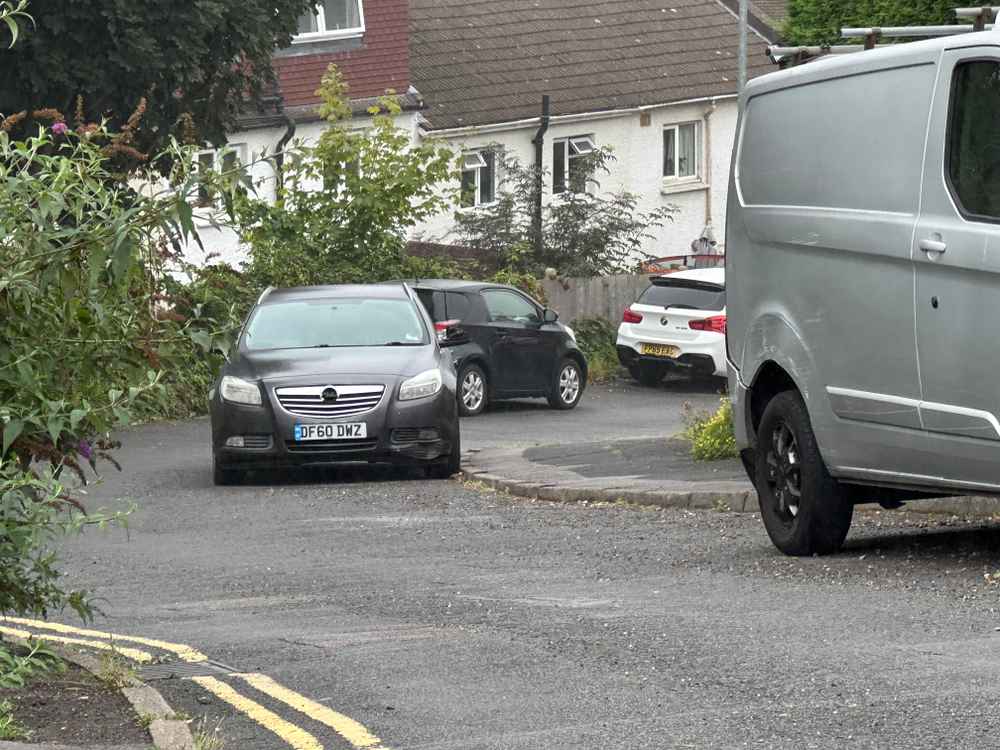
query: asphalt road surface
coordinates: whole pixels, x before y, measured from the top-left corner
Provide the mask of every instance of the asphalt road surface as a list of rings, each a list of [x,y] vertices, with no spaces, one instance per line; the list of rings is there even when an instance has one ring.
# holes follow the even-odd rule
[[[859,517],[844,554],[822,559],[784,559],[772,548],[756,515],[536,503],[492,494],[452,481],[428,481],[406,472],[371,469],[269,478],[249,487],[213,488],[205,421],[144,427],[129,434],[121,456],[126,471],[91,491],[92,507],[128,498],[139,505],[128,530],[91,531],[67,547],[69,582],[97,590],[104,613],[95,627],[189,645],[235,671],[260,673],[363,726],[393,750],[722,748],[996,748],[1000,734],[1000,589],[984,582],[984,574],[1000,568],[1000,524],[884,512]],[[597,389],[581,410],[564,416],[522,404],[463,423],[466,446],[533,444],[539,437],[591,441],[596,429],[613,436],[669,433],[678,425],[681,400],[712,404],[711,388],[677,393],[666,386],[658,391]],[[177,709],[220,729],[229,750],[260,750],[295,746],[189,679],[155,682]],[[242,682],[241,692],[328,748],[362,747],[323,724]]]

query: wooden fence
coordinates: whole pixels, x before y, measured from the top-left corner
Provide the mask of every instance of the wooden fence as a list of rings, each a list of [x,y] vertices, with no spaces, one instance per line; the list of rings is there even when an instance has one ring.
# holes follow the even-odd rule
[[[588,278],[571,278],[542,281],[549,307],[558,312],[561,320],[568,323],[580,318],[595,317],[602,317],[614,322],[620,321],[623,312],[649,284],[647,275],[638,274]]]

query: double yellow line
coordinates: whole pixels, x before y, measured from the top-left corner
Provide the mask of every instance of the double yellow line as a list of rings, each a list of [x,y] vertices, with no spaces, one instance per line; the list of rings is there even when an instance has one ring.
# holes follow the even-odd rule
[[[117,652],[141,664],[154,662],[153,653],[129,646],[118,646],[120,642],[140,645],[170,653],[189,663],[207,662],[208,657],[192,647],[160,640],[118,634],[23,618],[7,617],[0,620],[0,633],[18,638],[39,640]],[[330,728],[357,750],[389,750],[380,739],[355,720],[306,697],[259,673],[234,673],[229,676],[241,680],[259,692]],[[324,750],[322,743],[308,731],[288,721],[264,706],[240,693],[227,683],[215,677],[199,676],[190,679],[277,736],[294,750]],[[39,634],[25,628],[44,631]],[[17,628],[7,624],[22,626]]]

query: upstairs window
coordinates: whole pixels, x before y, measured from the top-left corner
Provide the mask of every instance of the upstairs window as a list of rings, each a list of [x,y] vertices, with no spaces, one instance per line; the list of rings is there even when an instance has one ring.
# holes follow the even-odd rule
[[[596,146],[592,136],[578,136],[553,142],[553,193],[557,194],[567,192],[581,193],[586,192],[588,178],[591,176],[585,158],[596,151]]]
[[[323,0],[315,5],[315,11],[306,13],[299,17],[298,32],[295,41],[300,42],[359,35],[365,31],[362,0]]]
[[[462,158],[461,191],[460,205],[464,208],[469,208],[491,204],[496,200],[496,151],[489,149],[466,152]]]
[[[664,149],[663,176],[665,181],[695,180],[701,177],[700,158],[701,148],[699,123],[688,123],[668,126],[664,130]]]

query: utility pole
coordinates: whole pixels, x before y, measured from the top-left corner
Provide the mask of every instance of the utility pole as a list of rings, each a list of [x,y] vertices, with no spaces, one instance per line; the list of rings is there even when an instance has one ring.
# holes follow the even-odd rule
[[[747,83],[748,71],[748,0],[739,0],[739,50],[738,55],[739,59],[738,74],[738,92],[741,96]]]

